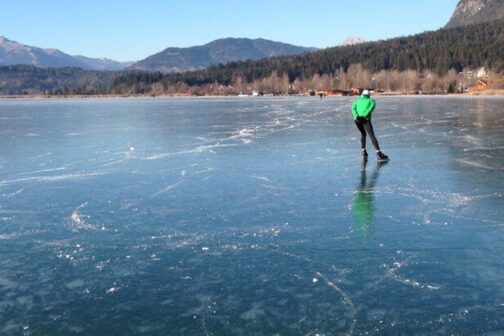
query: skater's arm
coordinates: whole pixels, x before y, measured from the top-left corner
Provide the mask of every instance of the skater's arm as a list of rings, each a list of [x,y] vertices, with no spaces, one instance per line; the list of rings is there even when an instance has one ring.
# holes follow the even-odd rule
[[[362,116],[367,119],[370,119],[371,117],[371,115],[375,108],[376,104],[374,100],[372,99],[370,99]]]
[[[355,121],[358,116],[357,107],[357,102],[354,102],[352,106],[352,112],[353,118]]]

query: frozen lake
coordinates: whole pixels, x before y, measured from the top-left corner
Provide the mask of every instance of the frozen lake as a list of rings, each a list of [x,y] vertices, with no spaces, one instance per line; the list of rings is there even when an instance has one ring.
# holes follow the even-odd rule
[[[351,98],[144,99],[0,101],[0,335],[391,335],[474,334],[501,335],[504,331],[504,98],[455,98],[409,97],[405,98],[378,98],[373,124],[383,150],[392,162],[378,167],[368,138],[369,162],[363,171],[360,156],[359,134],[350,116]]]

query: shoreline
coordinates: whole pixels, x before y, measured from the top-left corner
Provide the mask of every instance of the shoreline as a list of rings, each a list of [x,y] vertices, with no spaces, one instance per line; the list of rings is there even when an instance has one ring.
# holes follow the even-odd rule
[[[282,95],[266,96],[252,97],[254,96],[239,97],[236,95],[205,95],[201,96],[193,95],[133,95],[135,94],[128,95],[120,94],[122,95],[111,94],[109,95],[0,95],[0,100],[54,100],[77,99],[199,99],[205,98],[214,99],[220,99],[234,98],[247,99],[268,98],[275,97],[279,98],[298,97],[311,97],[315,99],[321,99],[317,96],[301,95]],[[373,94],[374,97],[504,97],[504,90],[488,90],[471,93],[437,94],[409,94],[390,92]],[[325,98],[323,99],[339,97],[353,97],[351,96],[344,96],[331,95],[323,97]]]

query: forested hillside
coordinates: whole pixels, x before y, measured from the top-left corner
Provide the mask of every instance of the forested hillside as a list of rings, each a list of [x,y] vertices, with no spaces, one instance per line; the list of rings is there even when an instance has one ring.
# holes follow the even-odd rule
[[[68,67],[60,68],[40,68],[28,65],[0,66],[0,94],[5,95],[42,94],[55,95],[80,94],[86,95],[93,94],[103,94],[109,92],[113,78],[119,75],[118,73],[102,71],[83,70],[79,68]]]

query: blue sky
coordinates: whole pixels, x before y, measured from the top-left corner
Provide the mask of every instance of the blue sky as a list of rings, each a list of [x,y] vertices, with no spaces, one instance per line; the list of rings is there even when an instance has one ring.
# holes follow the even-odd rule
[[[412,34],[440,28],[449,20],[458,0],[363,0],[359,1],[337,0],[300,1],[296,0],[254,0],[250,1],[230,0],[83,0],[0,0],[0,35],[25,44],[47,48],[56,48],[73,55],[79,54],[91,57],[106,57],[122,61],[138,60],[169,47],[185,47],[204,44],[217,38],[232,37],[264,38],[298,45],[323,48],[337,45],[348,36],[358,36],[371,41]]]

